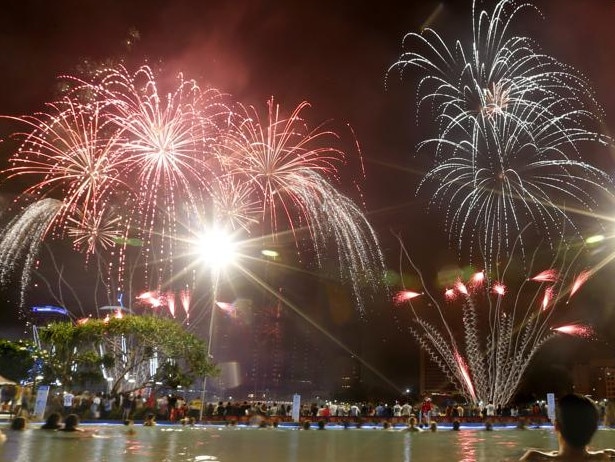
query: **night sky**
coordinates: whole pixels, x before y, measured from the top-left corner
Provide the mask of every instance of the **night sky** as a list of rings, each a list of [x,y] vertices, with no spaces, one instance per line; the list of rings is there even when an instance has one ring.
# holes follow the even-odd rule
[[[5,0],[0,17],[0,114],[17,115],[34,113],[57,94],[57,75],[70,74],[85,60],[123,59],[130,67],[146,63],[163,70],[169,78],[181,71],[204,87],[211,86],[231,94],[237,101],[262,107],[271,95],[284,108],[291,109],[304,100],[311,103],[309,114],[316,123],[331,119],[341,128],[351,126],[360,145],[367,177],[361,183],[367,215],[378,231],[391,266],[396,266],[399,248],[390,231],[401,233],[420,266],[433,271],[456,260],[456,252],[449,248],[439,213],[426,211],[426,198],[414,195],[429,159],[415,156],[415,146],[430,129],[416,117],[416,74],[401,79],[395,72],[385,81],[387,69],[399,58],[405,33],[418,31],[431,16],[429,25],[450,41],[471,38],[471,0],[350,2],[338,0],[286,1],[246,0],[242,2],[137,0],[57,0]],[[612,84],[615,73],[615,3],[611,0],[535,0],[544,18],[527,9],[515,22],[516,32],[533,37],[544,51],[581,71],[594,86],[596,97],[604,108],[606,132],[615,128],[615,92]],[[615,304],[606,288],[615,269],[611,263],[589,285],[587,319],[604,326],[613,320]],[[384,363],[404,363],[406,353],[414,359],[417,347],[409,338],[387,339],[395,319],[387,315],[374,322],[374,335],[381,339]],[[12,129],[0,121],[0,138],[6,138]],[[612,158],[604,158],[601,166],[613,173]],[[0,321],[9,324],[15,313],[1,313]],[[0,156],[2,163],[11,153],[1,143]],[[574,341],[568,346],[557,343],[558,351],[573,351]],[[352,150],[352,138],[348,137],[348,149]],[[7,193],[11,185],[0,186]],[[548,350],[544,357],[554,354]]]

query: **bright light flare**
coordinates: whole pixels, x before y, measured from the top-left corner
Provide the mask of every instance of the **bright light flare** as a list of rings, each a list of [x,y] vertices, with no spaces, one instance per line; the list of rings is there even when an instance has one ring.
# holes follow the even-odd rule
[[[279,256],[279,252],[278,252],[274,250],[267,249],[263,249],[261,252],[262,255],[271,258],[276,258]]]
[[[234,242],[232,234],[224,230],[218,229],[213,229],[200,237],[196,244],[197,248],[197,252],[203,262],[210,268],[215,270],[219,270],[231,264],[236,260],[237,254],[237,243]]]
[[[605,236],[603,235],[595,235],[587,238],[586,237],[585,243],[589,245],[594,244],[601,242],[605,240]]]

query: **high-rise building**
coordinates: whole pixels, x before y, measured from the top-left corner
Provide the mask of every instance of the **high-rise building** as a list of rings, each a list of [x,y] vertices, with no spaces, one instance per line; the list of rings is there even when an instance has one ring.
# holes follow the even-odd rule
[[[421,396],[455,391],[455,386],[450,380],[437,363],[421,348],[419,356],[419,395]]]
[[[572,371],[572,379],[575,392],[587,395],[591,395],[594,399],[615,399],[615,360],[608,358],[600,359],[596,358],[584,363],[578,363],[573,366]]]

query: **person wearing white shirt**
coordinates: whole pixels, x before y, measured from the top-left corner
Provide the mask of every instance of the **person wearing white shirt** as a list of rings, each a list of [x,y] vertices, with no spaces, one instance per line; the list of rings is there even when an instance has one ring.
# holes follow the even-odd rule
[[[74,395],[69,391],[65,391],[63,397],[63,406],[65,414],[66,415],[71,414],[73,405]]]

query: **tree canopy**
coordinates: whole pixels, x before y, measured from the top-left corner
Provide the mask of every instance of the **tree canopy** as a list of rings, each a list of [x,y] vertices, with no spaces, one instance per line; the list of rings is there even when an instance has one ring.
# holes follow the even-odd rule
[[[37,361],[41,360],[42,353],[32,341],[26,340],[12,341],[5,339],[0,339],[0,375],[16,382],[33,379],[36,374],[36,370]]]
[[[59,381],[67,388],[95,381],[107,381],[111,392],[128,392],[148,386],[160,385],[169,387],[188,386],[198,378],[217,374],[217,368],[209,361],[205,343],[171,319],[148,315],[136,316],[127,316],[104,319],[89,319],[77,324],[67,322],[53,323],[39,331],[41,342],[49,352],[49,358],[44,367],[44,377],[47,382]]]

